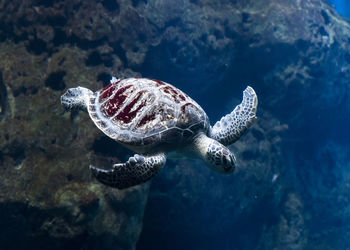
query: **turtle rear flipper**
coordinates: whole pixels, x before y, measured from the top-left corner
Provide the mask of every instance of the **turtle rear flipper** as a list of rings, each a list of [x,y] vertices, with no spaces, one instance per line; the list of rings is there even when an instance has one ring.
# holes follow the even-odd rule
[[[94,95],[92,91],[86,88],[80,86],[75,88],[70,88],[66,91],[64,95],[61,96],[61,102],[64,106],[65,108],[69,109],[76,108],[80,108],[85,110],[90,97]]]
[[[120,189],[126,188],[146,182],[157,174],[162,168],[166,162],[166,158],[164,153],[160,153],[155,155],[145,157],[136,154],[132,157],[130,157],[128,161],[124,163],[115,164],[112,169],[108,170],[101,169],[93,166],[90,166],[91,171],[98,181],[108,186]]]
[[[241,103],[235,107],[235,109],[229,114],[221,118],[221,120],[215,123],[215,124],[210,132],[210,137],[218,141],[226,146],[231,144],[238,140],[243,133],[249,128],[256,119],[256,114],[258,102],[257,96],[253,88],[249,86],[243,91],[243,99]]]

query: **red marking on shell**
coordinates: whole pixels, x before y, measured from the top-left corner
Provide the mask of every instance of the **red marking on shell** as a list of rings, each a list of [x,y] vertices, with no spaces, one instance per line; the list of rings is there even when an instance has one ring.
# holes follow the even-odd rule
[[[108,101],[102,106],[102,110],[104,114],[108,117],[110,117],[114,115],[120,108],[124,102],[128,95],[124,94],[124,92],[128,89],[132,87],[132,85],[129,85],[122,88],[117,91],[113,98]]]
[[[180,94],[179,93],[179,97],[180,97],[182,101],[185,101],[186,99],[184,95]]]
[[[183,95],[177,91],[172,87],[169,85],[166,86],[161,88],[161,90],[165,93],[170,95],[174,102],[175,101],[176,103],[180,103],[182,99],[183,102],[185,99]]]
[[[181,106],[181,111],[184,112],[185,112],[186,107],[189,106],[190,106],[195,109],[198,110],[198,108],[194,105],[191,103],[187,103]]]
[[[156,113],[154,112],[149,114],[148,114],[144,116],[138,124],[137,127],[140,127],[152,121],[156,118]]]
[[[158,114],[160,118],[160,121],[165,121],[170,117],[167,117],[164,113],[164,109],[162,107],[158,107],[158,108],[153,110],[143,117],[139,122],[136,127],[140,127],[156,119],[157,118],[156,115]]]
[[[158,87],[162,85],[165,85],[165,83],[159,80],[152,79],[152,81],[156,82],[156,86]]]
[[[117,87],[112,84],[109,85],[103,89],[102,89],[101,93],[99,97],[99,102],[103,102],[106,99],[111,96]]]
[[[143,100],[139,105],[139,106],[132,111],[131,111],[144,93],[146,93],[146,91],[140,91],[132,101],[126,106],[125,107],[114,119],[115,120],[123,121],[124,123],[128,123],[133,119],[136,117],[137,112],[139,112],[141,108],[143,108],[146,104],[146,100]]]
[[[118,80],[118,81],[112,83],[108,85],[101,90],[100,89],[100,93],[101,93],[99,98],[99,102],[101,102],[105,99],[111,96],[117,87],[118,83],[122,80]]]

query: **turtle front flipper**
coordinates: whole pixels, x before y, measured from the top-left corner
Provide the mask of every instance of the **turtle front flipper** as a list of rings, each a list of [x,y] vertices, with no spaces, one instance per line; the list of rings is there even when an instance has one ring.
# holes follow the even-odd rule
[[[253,88],[249,86],[243,91],[243,99],[241,103],[235,107],[235,109],[229,114],[221,118],[221,120],[215,123],[210,132],[210,137],[218,141],[226,146],[231,144],[238,140],[243,133],[249,128],[256,119],[256,114],[258,102],[257,96]]]
[[[90,166],[92,173],[96,178],[100,182],[108,186],[120,189],[122,189],[137,185],[143,183],[147,181],[153,177],[161,170],[164,165],[166,161],[166,157],[164,153],[160,153],[155,155],[149,156],[141,156],[136,154],[132,157],[130,157],[128,161],[124,163],[120,163],[113,165],[113,169],[107,170],[102,169],[92,166]]]

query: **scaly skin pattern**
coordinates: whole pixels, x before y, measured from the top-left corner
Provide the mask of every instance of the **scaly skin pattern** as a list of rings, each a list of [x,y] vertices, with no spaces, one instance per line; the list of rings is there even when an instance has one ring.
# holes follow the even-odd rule
[[[243,99],[241,103],[229,114],[221,118],[221,120],[215,123],[213,127],[210,132],[210,137],[216,140],[224,145],[230,145],[237,141],[241,136],[252,124],[256,119],[256,114],[258,102],[257,96],[255,92],[252,88],[248,86],[243,93]]]
[[[111,170],[105,170],[90,166],[91,171],[98,181],[108,186],[120,189],[126,188],[143,183],[147,181],[156,175],[163,167],[166,161],[165,153],[160,153],[158,154],[144,157],[136,154],[134,157],[130,157],[128,161],[124,163],[115,164]]]
[[[234,154],[226,147],[217,141],[213,139],[208,137],[205,133],[198,133],[198,135],[194,138],[193,142],[193,146],[194,150],[198,155],[201,158],[206,162],[208,167],[217,172],[221,173],[228,174],[233,172],[235,168],[237,163]]]
[[[234,155],[225,147],[221,144],[216,141],[214,141],[214,142],[208,145],[206,152],[207,161],[211,163],[210,165],[220,166],[220,167],[222,171],[219,172],[228,173],[232,173],[234,170],[237,163]]]

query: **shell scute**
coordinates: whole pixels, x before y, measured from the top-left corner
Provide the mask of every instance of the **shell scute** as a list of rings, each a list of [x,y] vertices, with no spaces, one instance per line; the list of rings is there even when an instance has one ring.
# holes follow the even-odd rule
[[[176,90],[175,89],[175,88],[169,85],[166,85],[160,89],[164,94],[166,96],[172,100],[177,103],[180,103],[181,101],[185,101],[186,98]]]
[[[118,84],[121,81],[120,80],[116,81],[111,82],[111,84],[107,85],[107,86],[100,90],[101,94],[99,98],[100,103],[101,102],[111,96],[111,95],[115,90],[116,89]]]
[[[146,91],[141,91],[136,94],[136,95],[132,100],[132,101],[125,106],[113,119],[115,121],[121,121],[124,123],[130,123],[136,116],[137,112],[139,112],[141,108],[142,108],[146,105],[146,101],[144,99],[142,102],[138,103],[139,100],[141,99],[142,95],[146,93]]]
[[[174,129],[169,129],[162,132],[161,133],[161,138],[165,138],[164,141],[166,143],[175,143],[182,140],[183,134],[183,130],[178,128],[172,128]]]
[[[109,96],[101,99],[99,97],[99,101],[101,104],[102,100],[107,100],[102,106],[101,111],[102,109],[106,117],[111,117],[115,115],[119,110],[125,102],[128,96],[134,92],[133,85],[129,85],[118,89],[114,86],[109,89],[101,94],[106,96],[105,93],[108,92]],[[111,89],[114,91],[109,91]]]
[[[143,140],[142,141],[144,146],[147,146],[158,143],[160,141],[160,137],[159,134],[157,134],[143,138]]]
[[[201,129],[206,130],[209,126],[209,120],[202,108],[182,91],[171,85],[162,81],[143,78],[130,78],[122,80],[111,81],[111,84],[96,92],[94,97],[90,102],[88,110],[93,121],[102,131],[112,138],[123,143],[131,145],[150,146],[161,143],[180,143],[185,139],[192,136]],[[195,125],[195,129],[191,127]]]

